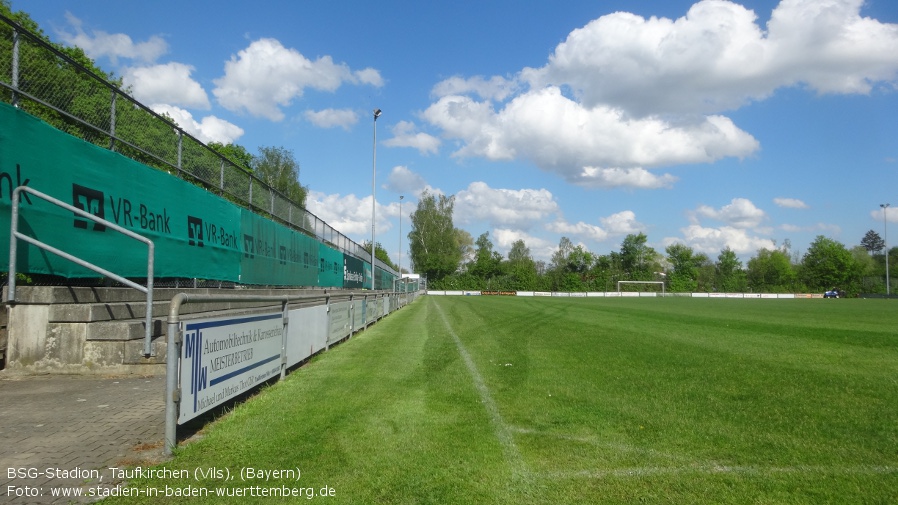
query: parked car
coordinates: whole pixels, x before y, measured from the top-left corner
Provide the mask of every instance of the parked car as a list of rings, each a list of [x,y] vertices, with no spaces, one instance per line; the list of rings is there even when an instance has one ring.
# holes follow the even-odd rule
[[[842,291],[835,288],[832,288],[834,289],[825,292],[824,294],[824,298],[844,298],[846,294]]]

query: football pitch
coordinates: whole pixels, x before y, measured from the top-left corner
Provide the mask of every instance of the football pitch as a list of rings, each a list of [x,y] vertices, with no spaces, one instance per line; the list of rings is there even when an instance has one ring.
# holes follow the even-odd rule
[[[802,300],[651,298],[542,298],[425,296],[299,369],[206,428],[199,440],[184,445],[165,469],[222,468],[239,477],[230,480],[210,472],[188,482],[171,478],[139,479],[130,484],[147,488],[183,486],[245,494],[242,501],[260,503],[282,500],[248,494],[247,487],[293,489],[293,495],[334,503],[470,504],[565,503],[898,503],[898,304],[888,300]],[[218,503],[221,497],[183,497],[183,503]],[[119,499],[122,503],[153,502],[154,498]],[[255,470],[276,471],[263,480]]]

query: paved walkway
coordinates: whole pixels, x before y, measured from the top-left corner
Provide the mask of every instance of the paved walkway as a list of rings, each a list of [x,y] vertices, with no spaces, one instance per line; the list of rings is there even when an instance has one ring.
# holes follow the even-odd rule
[[[53,497],[54,489],[59,493],[80,487],[82,494],[107,492],[115,487],[116,480],[110,467],[123,466],[146,466],[162,460],[162,445],[164,437],[164,376],[133,376],[111,377],[63,375],[33,375],[11,374],[3,370],[0,374],[0,472],[0,503],[30,504],[94,502],[96,498]]]

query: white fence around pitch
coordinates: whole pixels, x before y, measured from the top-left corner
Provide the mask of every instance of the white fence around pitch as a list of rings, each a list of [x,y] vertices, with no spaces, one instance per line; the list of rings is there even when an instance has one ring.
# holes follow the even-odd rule
[[[336,292],[329,294],[313,294],[286,296],[220,295],[190,295],[182,292],[172,299],[168,319],[165,454],[170,455],[177,442],[177,426],[235,399],[270,379],[284,377],[286,370],[339,342],[413,301],[419,293],[375,292],[362,293]],[[255,310],[226,316],[180,320],[181,305],[196,302],[207,304],[223,304],[222,309],[232,302],[258,302],[266,306]]]
[[[554,292],[532,291],[486,291],[464,290],[428,290],[427,295],[446,296],[508,296],[531,297],[569,297],[573,298],[592,297],[610,298],[637,297],[655,298],[668,297],[713,298],[738,299],[800,299],[823,298],[823,294],[793,293],[684,293],[632,292]]]

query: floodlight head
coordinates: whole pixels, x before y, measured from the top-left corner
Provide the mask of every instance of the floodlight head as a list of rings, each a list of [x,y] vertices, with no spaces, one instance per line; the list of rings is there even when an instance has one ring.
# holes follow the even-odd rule
[[[374,109],[373,114],[375,122],[376,120],[382,113],[381,109]]]

